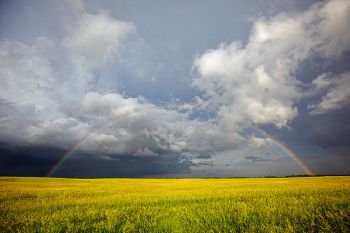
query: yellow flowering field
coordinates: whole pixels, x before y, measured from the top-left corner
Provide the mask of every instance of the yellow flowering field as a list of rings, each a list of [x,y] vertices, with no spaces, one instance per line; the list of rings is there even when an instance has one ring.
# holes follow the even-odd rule
[[[260,178],[194,179],[90,179],[43,178],[0,177],[0,232],[350,232],[350,177],[344,176],[329,177]]]

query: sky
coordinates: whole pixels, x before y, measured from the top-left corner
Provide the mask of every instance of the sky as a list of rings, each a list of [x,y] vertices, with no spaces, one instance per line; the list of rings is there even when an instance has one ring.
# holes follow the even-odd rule
[[[4,1],[0,5],[0,175],[23,176],[85,177],[232,177],[281,176],[307,174],[350,174],[350,34],[350,0],[313,1],[281,0],[221,1],[156,1],[22,0]]]

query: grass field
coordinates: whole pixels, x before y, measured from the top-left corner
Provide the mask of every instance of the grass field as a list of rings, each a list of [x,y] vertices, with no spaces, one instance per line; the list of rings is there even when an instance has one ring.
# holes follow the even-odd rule
[[[184,232],[350,232],[350,177],[259,178],[215,179],[69,179],[47,178],[22,178],[0,177],[0,232]]]

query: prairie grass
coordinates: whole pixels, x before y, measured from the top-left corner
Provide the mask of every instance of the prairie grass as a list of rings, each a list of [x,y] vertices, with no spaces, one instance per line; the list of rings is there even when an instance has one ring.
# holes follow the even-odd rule
[[[285,178],[243,178],[221,179],[81,179],[0,177],[0,232],[350,232],[350,177],[307,177]]]

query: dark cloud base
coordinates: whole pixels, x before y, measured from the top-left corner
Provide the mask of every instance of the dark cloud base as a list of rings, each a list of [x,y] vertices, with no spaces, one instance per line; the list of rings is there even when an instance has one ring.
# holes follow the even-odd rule
[[[190,172],[191,161],[185,159],[181,156],[175,154],[151,157],[120,156],[109,159],[97,158],[91,155],[77,154],[67,159],[56,171],[53,175],[55,177],[136,177],[165,176],[178,173],[185,174]],[[46,176],[52,168],[59,160],[66,151],[53,148],[16,146],[3,143],[0,143],[0,175],[5,176]]]
[[[40,147],[42,148],[27,146],[22,146],[12,145],[4,143],[0,143],[0,175],[11,176],[46,176],[50,169],[57,160],[62,153],[62,151],[57,149]]]

